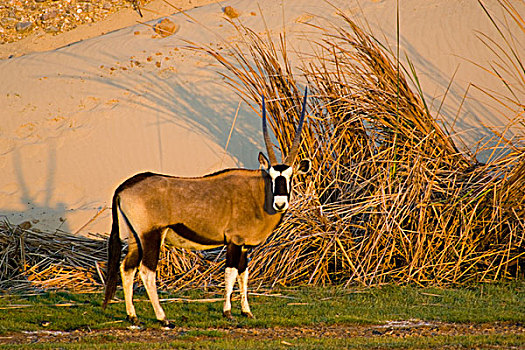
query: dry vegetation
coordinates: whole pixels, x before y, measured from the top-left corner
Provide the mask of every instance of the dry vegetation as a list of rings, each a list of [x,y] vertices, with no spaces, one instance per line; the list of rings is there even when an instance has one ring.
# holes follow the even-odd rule
[[[11,225],[7,222],[2,222],[0,226],[0,290],[23,291],[34,289],[65,289],[75,291],[93,291],[101,286],[100,279],[101,267],[97,263],[106,260],[106,244],[105,240],[82,237],[69,234],[60,231],[54,232],[43,232]]]
[[[296,189],[297,202],[281,226],[267,244],[257,249],[254,258],[256,279],[264,283],[303,284],[348,283],[374,284],[391,282],[446,285],[477,281],[493,281],[523,277],[525,213],[525,154],[520,146],[503,139],[497,141],[509,148],[504,157],[492,157],[485,165],[476,161],[476,154],[460,153],[447,132],[430,114],[421,95],[414,93],[406,77],[407,71],[418,91],[417,77],[412,67],[397,69],[396,57],[364,32],[349,17],[344,17],[347,27],[325,32],[325,41],[318,43],[318,55],[302,69],[315,98],[310,98],[310,116],[300,152],[313,160],[314,175]],[[243,46],[233,48],[233,59],[209,50],[230,72],[229,82],[248,103],[259,106],[261,93],[267,96],[279,145],[285,153],[289,144],[301,99],[301,90],[286,57],[285,40],[276,45],[241,26],[237,28],[246,40]],[[518,110],[517,120],[523,120],[523,107],[518,100],[501,100]],[[524,20],[505,2],[501,2],[517,22]],[[523,78],[523,69],[519,61],[512,65]]]
[[[300,80],[306,79],[313,96],[309,101],[309,117],[305,125],[300,155],[312,158],[314,172],[296,185],[293,206],[278,229],[265,244],[255,249],[252,255],[252,286],[316,284],[351,284],[414,283],[422,285],[457,285],[471,282],[522,279],[524,275],[525,243],[525,153],[520,145],[501,138],[508,150],[504,156],[490,158],[487,163],[477,162],[475,154],[460,152],[445,129],[429,112],[418,90],[417,78],[412,67],[398,67],[396,57],[346,17],[346,27],[326,30],[324,40],[316,44],[319,54],[305,61]],[[285,39],[276,44],[239,25],[238,30],[246,42],[231,47],[230,56],[204,48],[228,69],[227,80],[246,102],[258,112],[262,93],[267,97],[267,106],[280,149],[286,153],[298,116],[302,90],[287,58]],[[3,284],[7,287],[10,279],[38,281],[35,286],[80,289],[99,288],[101,272],[96,270],[96,262],[105,260],[103,245],[64,235],[55,243],[56,235],[24,231],[6,224],[0,229],[3,249],[0,253]],[[174,249],[164,250],[159,275],[159,287],[177,289],[192,286],[218,285],[222,282],[223,251],[193,253]],[[516,118],[522,121],[524,107],[519,100],[500,100],[518,110]],[[503,0],[501,4],[519,25],[524,25],[523,19]],[[520,60],[509,65],[516,69],[517,78],[525,76]],[[85,275],[86,282],[79,281],[77,273]],[[66,285],[62,275],[71,276]],[[30,240],[33,234],[40,243]],[[51,250],[47,244],[55,244]]]

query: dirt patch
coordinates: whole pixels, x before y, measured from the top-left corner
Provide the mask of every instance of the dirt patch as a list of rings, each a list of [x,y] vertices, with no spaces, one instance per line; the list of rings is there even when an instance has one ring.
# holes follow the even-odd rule
[[[342,339],[352,337],[396,337],[400,338],[469,335],[525,335],[525,326],[520,323],[504,323],[506,322],[475,324],[411,321],[394,321],[381,325],[350,325],[346,324],[330,325],[321,324],[315,326],[259,328],[215,328],[201,329],[178,327],[168,330],[150,328],[137,330],[131,329],[78,330],[68,331],[51,331],[47,330],[28,332],[21,332],[6,334],[0,337],[0,344],[65,343],[85,342],[110,343],[118,342],[125,343],[161,343],[173,341],[222,338],[222,337],[265,340],[311,338],[338,338]]]

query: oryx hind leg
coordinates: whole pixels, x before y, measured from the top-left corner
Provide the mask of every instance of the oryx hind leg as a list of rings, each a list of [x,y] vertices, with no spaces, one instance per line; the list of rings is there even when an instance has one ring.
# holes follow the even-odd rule
[[[137,242],[130,240],[128,247],[128,252],[121,265],[120,268],[121,275],[125,300],[126,310],[128,320],[134,325],[138,325],[138,320],[135,309],[133,303],[133,286],[135,274],[139,265],[141,257],[140,256],[140,251]]]
[[[161,247],[163,239],[163,230],[158,229],[145,234],[143,241],[144,255],[139,268],[139,273],[140,275],[155,313],[157,320],[161,322],[166,328],[171,326],[167,319],[164,311],[160,304],[156,283],[156,271],[159,259]]]

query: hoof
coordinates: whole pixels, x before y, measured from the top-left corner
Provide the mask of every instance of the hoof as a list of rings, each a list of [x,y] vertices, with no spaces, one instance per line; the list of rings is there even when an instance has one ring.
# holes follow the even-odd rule
[[[171,323],[167,320],[159,320],[162,326],[162,329],[167,330],[171,330],[175,328],[175,325]]]
[[[252,319],[255,319],[255,316],[250,312],[243,312],[245,311],[241,312],[242,316]]]
[[[142,325],[141,323],[136,316],[130,316],[128,315],[126,320],[132,324],[128,327],[128,329],[133,330],[138,330],[142,329]]]
[[[127,319],[127,321],[131,323],[132,326],[137,326],[138,328],[141,324],[141,323],[136,316],[130,316],[128,315],[126,319]]]
[[[231,313],[231,310],[227,310],[229,311],[223,311],[223,316],[229,320],[233,320],[233,317]]]

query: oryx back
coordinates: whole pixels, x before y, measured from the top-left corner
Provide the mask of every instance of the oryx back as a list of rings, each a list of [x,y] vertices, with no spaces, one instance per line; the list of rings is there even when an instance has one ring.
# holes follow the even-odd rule
[[[128,232],[121,229],[120,235],[122,239],[130,238],[132,231],[136,232],[140,240],[144,234],[160,229],[167,244],[189,249],[207,249],[223,245],[233,241],[237,244],[252,246],[263,242],[282,218],[268,205],[269,199],[267,188],[269,180],[265,172],[258,170],[232,169],[199,178],[183,178],[149,173],[139,174],[128,180],[130,185],[123,184],[117,194],[119,206],[119,221],[124,221],[131,226]]]

